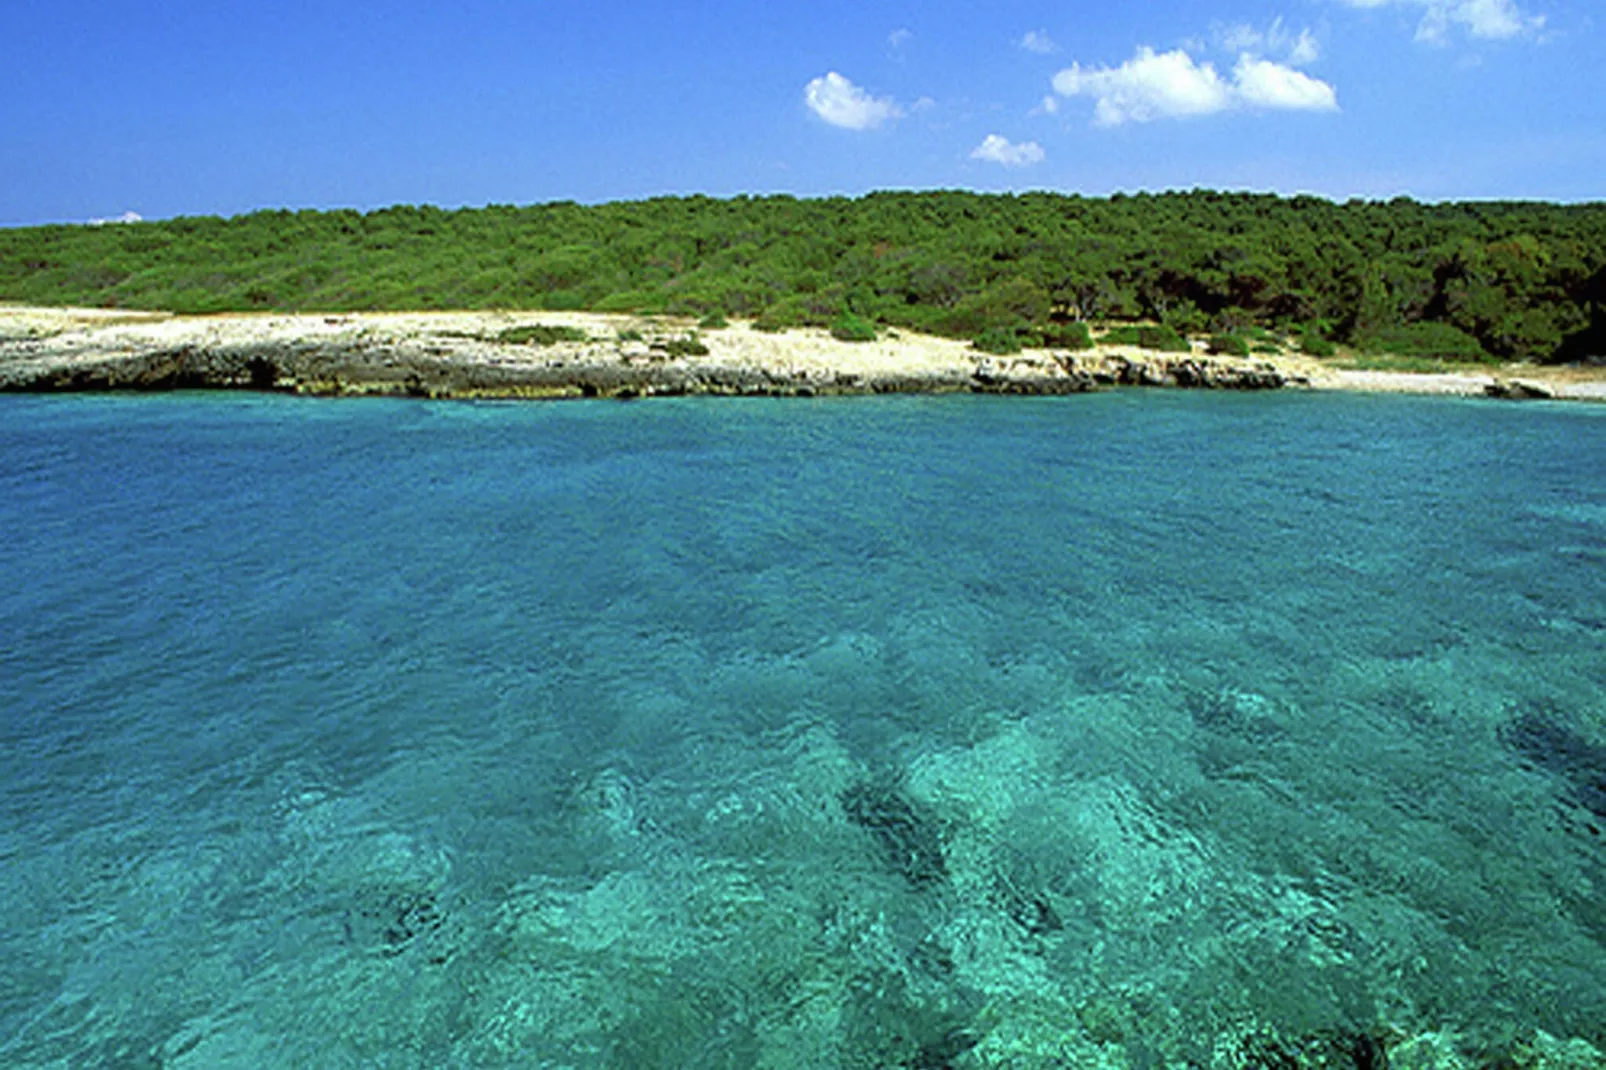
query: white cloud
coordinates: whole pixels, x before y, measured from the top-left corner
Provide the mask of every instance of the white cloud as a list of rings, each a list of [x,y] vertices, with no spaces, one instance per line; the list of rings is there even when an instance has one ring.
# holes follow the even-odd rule
[[[1289,49],[1287,56],[1287,62],[1294,66],[1304,66],[1316,62],[1320,57],[1320,46],[1308,29],[1302,31]]]
[[[1028,51],[1040,54],[1049,54],[1059,51],[1058,46],[1045,31],[1032,30],[1027,32],[1019,42],[1019,46]]]
[[[934,98],[927,96],[921,96],[911,105],[910,110],[915,113],[921,113],[932,109],[936,107],[937,103]]]
[[[1245,55],[1241,57],[1234,70],[1234,80],[1237,97],[1247,106],[1272,109],[1316,111],[1338,111],[1336,93],[1331,85],[1290,67]]]
[[[1231,51],[1258,50],[1265,43],[1265,35],[1247,23],[1228,27],[1221,31],[1219,38],[1223,47]]]
[[[1509,39],[1539,31],[1545,24],[1545,16],[1527,14],[1515,0],[1340,0],[1347,6],[1364,9],[1375,9],[1390,5],[1420,9],[1423,13],[1415,34],[1417,41],[1442,44],[1452,27],[1459,27],[1474,38],[1493,40]]]
[[[852,130],[864,130],[876,128],[889,120],[901,118],[904,113],[891,98],[875,98],[840,74],[832,71],[809,82],[805,88],[805,102],[812,111],[829,124]]]
[[[1055,115],[1059,112],[1061,105],[1058,97],[1051,94],[1043,97],[1039,106],[1029,113],[1034,115],[1039,114]]]
[[[88,221],[89,226],[101,226],[111,224],[124,224],[141,222],[144,218],[135,211],[126,211],[119,216],[108,218],[93,218]]]
[[[888,38],[890,46],[894,49],[899,49],[910,42],[914,37],[914,33],[906,28],[899,28],[891,33]]]
[[[1282,64],[1243,54],[1228,80],[1221,76],[1212,63],[1198,63],[1183,49],[1159,54],[1145,47],[1118,68],[1084,69],[1075,64],[1054,76],[1053,87],[1062,97],[1089,96],[1095,99],[1095,123],[1105,126],[1208,115],[1243,107],[1284,110],[1333,111],[1339,107],[1333,86]]]
[[[1315,62],[1320,56],[1319,44],[1309,29],[1302,29],[1297,35],[1284,24],[1283,18],[1278,17],[1263,31],[1249,24],[1238,24],[1217,28],[1213,34],[1215,42],[1224,50],[1237,54],[1248,53],[1269,55],[1292,66],[1303,66]]]
[[[1095,118],[1100,125],[1115,126],[1129,121],[1146,122],[1161,118],[1205,115],[1224,110],[1231,105],[1231,92],[1211,64],[1196,64],[1184,50],[1156,54],[1151,48],[1141,47],[1134,58],[1116,68],[1082,69],[1078,63],[1059,72],[1053,78],[1053,88],[1064,97],[1087,95],[1096,99]]]
[[[998,163],[1006,167],[1023,167],[1041,162],[1045,157],[1044,150],[1034,141],[1013,143],[998,134],[989,134],[979,146],[970,153],[970,158]]]

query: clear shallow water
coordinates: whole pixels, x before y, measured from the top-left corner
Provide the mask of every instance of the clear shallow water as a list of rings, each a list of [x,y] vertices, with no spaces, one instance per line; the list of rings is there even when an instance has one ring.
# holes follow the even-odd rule
[[[1606,1044],[1606,410],[1423,399],[1146,393],[1045,400],[956,398],[485,405],[200,397],[0,398],[0,1064],[18,1067],[257,1067],[1242,1065],[1327,1039],[1451,1032],[1468,1052],[1536,1031]]]

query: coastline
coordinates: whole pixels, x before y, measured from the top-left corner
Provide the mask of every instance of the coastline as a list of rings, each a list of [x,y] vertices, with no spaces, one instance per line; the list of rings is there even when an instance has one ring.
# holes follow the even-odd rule
[[[673,395],[809,396],[887,393],[1073,394],[1120,385],[1257,390],[1281,388],[1606,401],[1606,369],[1546,368],[1438,373],[1345,370],[1297,354],[1241,358],[1102,345],[1083,352],[1042,349],[1001,356],[980,352],[966,342],[892,330],[873,342],[843,342],[814,327],[767,335],[740,321],[720,329],[701,329],[690,319],[579,312],[468,312],[175,315],[115,310],[0,307],[0,393],[188,389],[251,389],[325,396],[395,395],[443,398],[624,398]],[[515,340],[530,327],[554,328],[563,336],[537,344]]]

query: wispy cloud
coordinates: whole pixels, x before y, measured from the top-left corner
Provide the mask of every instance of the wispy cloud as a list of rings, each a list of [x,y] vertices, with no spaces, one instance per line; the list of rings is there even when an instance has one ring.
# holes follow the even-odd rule
[[[1287,62],[1294,66],[1304,66],[1319,61],[1321,54],[1319,44],[1309,30],[1302,30],[1287,52]]]
[[[839,73],[833,71],[809,81],[804,90],[805,102],[812,111],[828,124],[851,130],[866,130],[878,127],[890,120],[901,118],[904,112],[890,97],[874,97]]]
[[[1051,54],[1058,51],[1059,47],[1045,31],[1037,30],[1027,31],[1018,43],[1020,47],[1028,51],[1039,54]]]
[[[889,34],[888,41],[891,47],[895,50],[900,49],[913,40],[914,36],[913,32],[906,28],[899,28]]]
[[[1045,154],[1040,145],[1034,141],[1014,143],[999,134],[990,134],[970,154],[971,159],[993,162],[1009,168],[1025,167],[1043,161]]]
[[[1415,35],[1417,41],[1429,43],[1444,43],[1453,28],[1459,28],[1475,39],[1504,40],[1537,33],[1545,26],[1546,16],[1528,13],[1514,0],[1338,0],[1351,8],[1374,9],[1390,6],[1419,9],[1422,13]]]
[[[1309,29],[1301,29],[1296,35],[1280,17],[1275,19],[1263,30],[1249,24],[1236,24],[1217,27],[1213,35],[1215,42],[1223,49],[1232,53],[1247,53],[1270,56],[1292,66],[1305,66],[1315,62],[1321,57],[1319,43]]]
[[[1337,94],[1332,86],[1291,67],[1244,53],[1228,77],[1223,77],[1210,62],[1198,63],[1182,49],[1161,53],[1145,47],[1120,66],[1084,69],[1077,63],[1055,75],[1052,86],[1064,97],[1087,96],[1095,99],[1094,121],[1102,127],[1163,119],[1205,116],[1241,108],[1310,111],[1338,111]]]

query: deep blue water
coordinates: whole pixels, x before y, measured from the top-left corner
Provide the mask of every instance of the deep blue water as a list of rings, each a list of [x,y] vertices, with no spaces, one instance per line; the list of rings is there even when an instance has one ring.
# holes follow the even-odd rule
[[[1048,1066],[1242,1065],[1256,1044],[1439,1033],[1472,1052],[1538,1031],[1606,1043],[1606,408],[1402,398],[1140,392],[1062,399],[931,398],[486,405],[218,396],[0,398],[0,1064],[9,1067]]]

